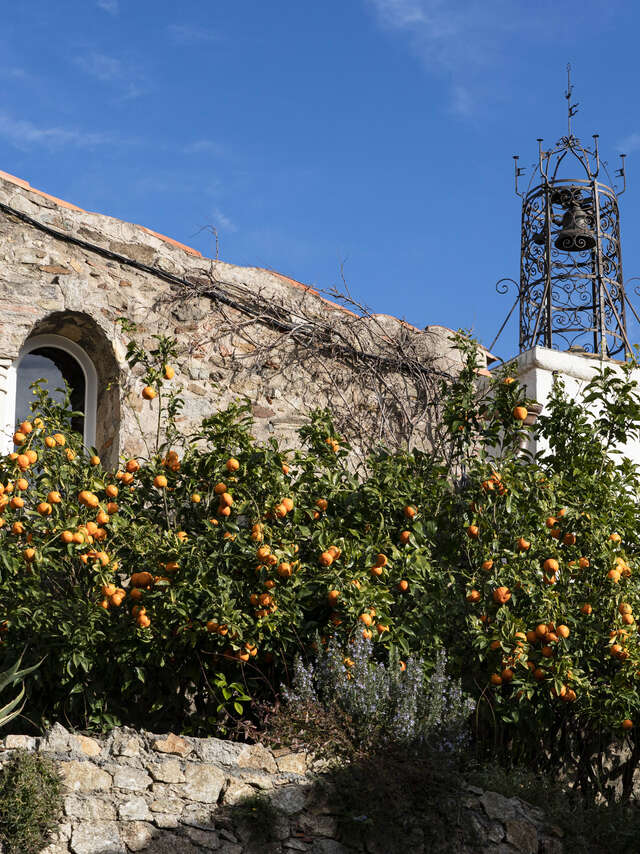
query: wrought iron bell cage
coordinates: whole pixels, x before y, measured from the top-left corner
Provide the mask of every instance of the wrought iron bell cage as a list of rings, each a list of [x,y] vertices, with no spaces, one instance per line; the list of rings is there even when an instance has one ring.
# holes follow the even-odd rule
[[[612,185],[603,183],[598,179],[604,166],[600,159],[597,134],[593,136],[593,149],[587,149],[571,132],[570,120],[576,108],[569,106],[569,134],[561,138],[551,150],[544,150],[540,138],[538,163],[527,192],[519,192],[518,179],[522,173],[515,156],[516,193],[522,198],[521,258],[519,292],[521,352],[536,346],[593,353],[605,357],[626,359],[631,350],[626,331],[625,297],[621,257],[618,197],[625,189],[624,154],[617,176],[622,179],[622,187],[617,193]],[[576,177],[559,177],[575,170]]]

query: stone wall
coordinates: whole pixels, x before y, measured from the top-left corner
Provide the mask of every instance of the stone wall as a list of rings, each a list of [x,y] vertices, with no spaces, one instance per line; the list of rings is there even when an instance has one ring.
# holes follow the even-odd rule
[[[104,460],[112,465],[121,453],[142,454],[143,444],[137,421],[145,434],[154,435],[157,402],[142,402],[140,371],[130,372],[125,361],[126,341],[117,320],[122,316],[138,324],[140,343],[153,346],[154,333],[178,338],[177,380],[182,384],[186,405],[181,417],[185,431],[216,409],[243,395],[253,403],[257,439],[278,435],[288,444],[295,443],[295,431],[311,408],[329,405],[338,411],[339,429],[351,430],[353,437],[383,438],[388,444],[429,444],[430,419],[438,385],[422,381],[432,367],[436,376],[454,373],[460,361],[449,340],[450,330],[434,325],[421,330],[388,315],[359,316],[288,277],[259,268],[245,268],[202,257],[200,253],[142,227],[83,210],[34,189],[25,182],[0,172],[0,280],[0,427],[8,437],[13,429],[6,416],[7,373],[16,363],[25,340],[39,334],[57,334],[76,342],[91,357],[98,374],[97,446]]]
[[[126,854],[133,851],[149,854],[196,854],[211,851],[221,854],[390,854],[367,828],[367,816],[360,816],[364,825],[360,839],[347,845],[340,841],[340,813],[334,804],[312,787],[316,768],[305,754],[219,740],[140,733],[122,727],[101,739],[70,733],[58,724],[43,738],[9,735],[0,741],[0,761],[6,761],[17,749],[36,750],[56,760],[64,783],[64,809],[55,838],[41,854]],[[519,800],[469,787],[451,813],[451,838],[460,840],[457,850],[464,854],[562,854],[561,831],[546,826],[541,812]],[[261,792],[275,808],[268,828],[238,809],[244,800]],[[397,832],[406,834],[406,850],[414,854],[430,854],[419,828]]]

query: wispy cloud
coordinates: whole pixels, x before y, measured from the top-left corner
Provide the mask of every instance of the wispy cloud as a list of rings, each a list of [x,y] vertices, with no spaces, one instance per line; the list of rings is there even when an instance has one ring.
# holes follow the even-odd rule
[[[199,44],[210,43],[218,39],[218,34],[213,30],[202,27],[186,24],[172,24],[167,27],[167,31],[171,39],[177,44],[186,46]]]
[[[94,148],[107,144],[112,144],[116,142],[114,135],[98,132],[88,132],[75,128],[38,125],[28,120],[19,119],[0,111],[0,137],[15,147],[21,149],[25,149],[38,146],[50,149],[69,148]]]
[[[87,53],[78,55],[74,60],[75,64],[88,75],[103,83],[109,83],[118,86],[119,100],[131,100],[145,94],[148,90],[144,83],[143,74],[137,67],[115,56],[95,51],[91,51]]]
[[[412,50],[429,70],[445,77],[450,84],[450,103],[452,111],[467,117],[477,109],[477,76],[486,69],[499,64],[508,35],[525,26],[523,18],[529,14],[518,10],[507,0],[405,0],[365,0],[383,29],[406,35]]]
[[[220,144],[212,140],[206,139],[199,139],[185,145],[182,150],[184,154],[190,155],[197,154],[223,155],[225,151],[224,147]]]
[[[97,0],[97,6],[104,11],[108,13],[115,16],[119,13],[119,4],[118,0]]]
[[[230,217],[223,213],[220,209],[217,208],[212,211],[214,227],[224,229],[228,232],[237,232],[237,227]]]
[[[102,81],[110,81],[122,78],[124,74],[123,62],[117,58],[101,53],[93,52],[86,55],[77,57],[76,62],[86,73]]]
[[[628,135],[619,142],[616,147],[621,153],[630,153],[639,149],[640,149],[640,133],[636,132]]]

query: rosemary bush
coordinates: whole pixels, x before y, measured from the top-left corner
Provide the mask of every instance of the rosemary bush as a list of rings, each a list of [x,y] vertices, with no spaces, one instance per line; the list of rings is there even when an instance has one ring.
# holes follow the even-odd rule
[[[426,746],[438,750],[462,749],[468,740],[468,718],[473,708],[473,701],[463,693],[459,681],[450,678],[446,673],[447,657],[443,649],[437,654],[435,668],[429,676],[424,662],[421,658],[408,658],[404,670],[396,652],[392,649],[387,663],[373,657],[373,644],[367,638],[357,637],[347,656],[335,640],[319,653],[315,662],[305,662],[299,657],[295,660],[291,687],[283,690],[286,703],[283,717],[289,724],[290,735],[298,728],[299,735],[309,737],[313,728],[323,730],[328,725],[339,726],[345,731],[354,750],[368,751],[393,744],[408,746]],[[316,740],[323,741],[323,733],[318,731]]]

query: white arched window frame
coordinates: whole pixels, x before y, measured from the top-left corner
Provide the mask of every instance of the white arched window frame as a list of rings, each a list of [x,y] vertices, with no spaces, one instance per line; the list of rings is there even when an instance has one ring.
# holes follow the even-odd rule
[[[83,440],[86,447],[95,446],[97,397],[97,374],[94,364],[83,349],[74,342],[62,336],[51,334],[42,334],[30,338],[25,342],[18,355],[8,369],[6,377],[6,391],[2,431],[0,437],[0,450],[6,454],[13,449],[12,438],[15,427],[17,376],[21,360],[30,353],[41,348],[56,348],[67,352],[77,361],[83,372],[85,384],[84,417],[84,433]]]

